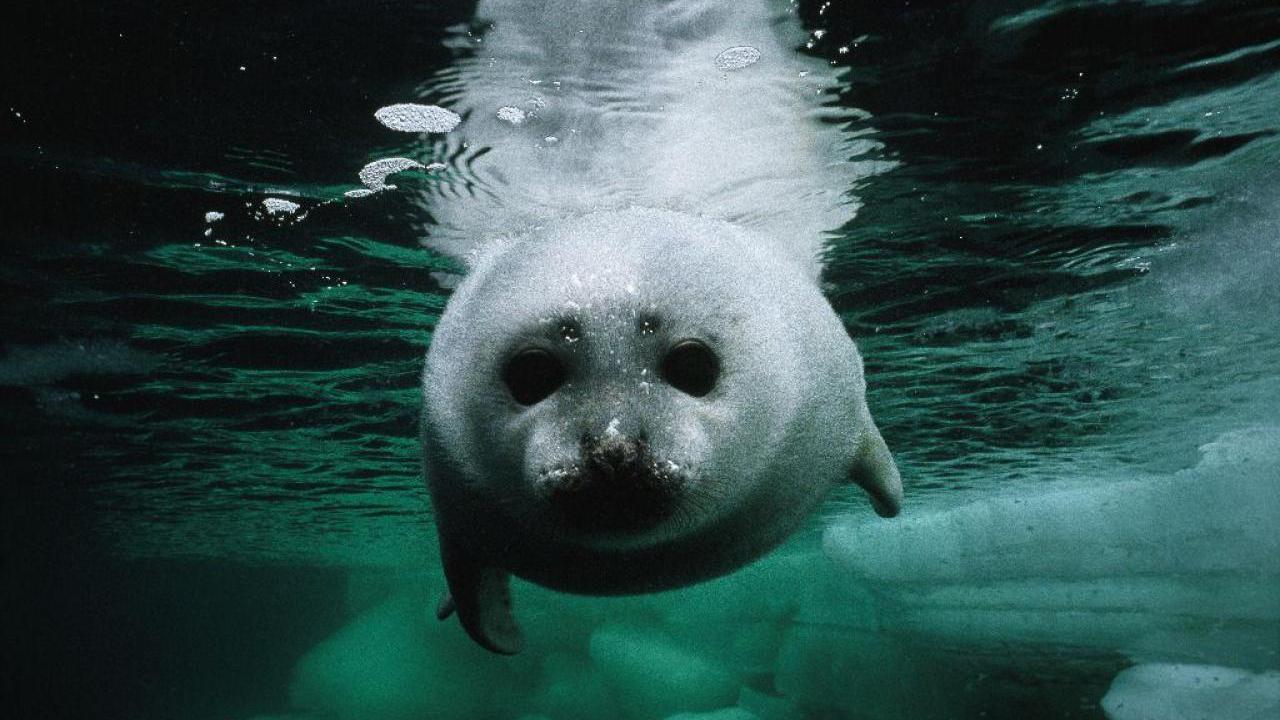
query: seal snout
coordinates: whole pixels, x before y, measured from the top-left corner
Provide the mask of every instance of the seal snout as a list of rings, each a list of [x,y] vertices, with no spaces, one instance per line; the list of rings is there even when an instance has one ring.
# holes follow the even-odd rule
[[[654,461],[644,437],[634,438],[614,432],[598,436],[585,435],[581,440],[579,463],[543,471],[538,479],[538,488],[566,524],[584,530],[611,531],[638,531],[654,525],[671,514],[674,509],[685,480],[674,464]]]
[[[609,434],[600,439],[585,435],[582,442],[582,454],[587,473],[602,482],[626,482],[638,480],[642,481],[647,450],[642,439],[632,439],[616,434]]]

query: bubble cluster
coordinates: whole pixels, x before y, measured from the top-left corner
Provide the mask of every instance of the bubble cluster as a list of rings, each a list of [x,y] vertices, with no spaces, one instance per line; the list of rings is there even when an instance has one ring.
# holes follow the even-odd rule
[[[461,121],[460,115],[440,106],[403,103],[383,107],[375,112],[375,118],[389,128],[400,131],[411,132],[446,133],[453,130]]]
[[[519,125],[523,123],[527,117],[525,111],[518,107],[512,106],[504,106],[498,109],[497,114],[498,118],[513,125]]]
[[[280,198],[267,198],[262,201],[263,206],[270,215],[277,215],[286,214],[291,215],[296,213],[301,207],[298,203],[288,200]]]
[[[396,188],[386,183],[386,178],[393,174],[411,169],[425,169],[424,165],[417,161],[402,157],[391,157],[373,161],[365,165],[358,173],[360,181],[371,191],[376,191]]]
[[[741,69],[754,64],[761,59],[761,51],[751,46],[735,46],[724,50],[716,57],[714,63],[716,68],[727,71]]]

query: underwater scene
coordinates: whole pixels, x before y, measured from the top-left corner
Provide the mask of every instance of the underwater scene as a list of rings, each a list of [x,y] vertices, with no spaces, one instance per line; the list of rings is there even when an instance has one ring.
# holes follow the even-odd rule
[[[0,10],[0,162],[8,179],[0,196],[0,471],[4,604],[3,713],[6,717],[209,720],[734,720],[1107,718],[1117,720],[1280,718],[1280,5],[1272,0],[648,0],[617,4],[562,0],[80,4],[53,0]]]

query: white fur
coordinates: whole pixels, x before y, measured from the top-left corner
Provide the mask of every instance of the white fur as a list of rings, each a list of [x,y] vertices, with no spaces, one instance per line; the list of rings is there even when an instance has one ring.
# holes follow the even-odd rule
[[[835,227],[853,211],[841,198],[856,169],[840,160],[839,133],[814,122],[819,91],[831,80],[791,49],[800,39],[793,26],[776,22],[787,6],[763,2],[537,3],[508,1],[483,2],[478,14],[494,24],[459,74],[465,123],[459,131],[473,152],[471,197],[433,202],[436,247],[468,257],[470,269],[436,328],[424,375],[424,453],[453,601],[467,631],[489,648],[510,653],[520,644],[506,593],[507,571],[554,588],[587,593],[641,592],[684,585],[730,571],[775,546],[803,520],[832,485],[854,475],[885,514],[895,513],[901,492],[896,470],[865,405],[861,358],[817,286],[822,230]],[[675,511],[644,531],[608,533],[566,527],[536,487],[548,469],[579,460],[583,436],[644,438],[654,461],[682,471]],[[568,381],[548,398],[527,408],[516,403],[501,380],[504,363],[528,346],[547,349],[568,366]],[[720,359],[722,373],[711,394],[693,398],[659,376],[663,355],[686,337],[704,341]],[[757,64],[725,73],[713,65],[720,50],[750,44],[763,54]],[[499,107],[524,104],[529,113],[520,125],[498,118]],[[581,329],[574,343],[559,336],[565,322]],[[657,320],[656,334],[637,332],[643,318]]]

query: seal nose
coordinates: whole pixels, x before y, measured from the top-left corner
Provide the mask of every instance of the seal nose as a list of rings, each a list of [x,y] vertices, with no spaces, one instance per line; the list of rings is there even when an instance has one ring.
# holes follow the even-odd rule
[[[651,457],[644,437],[631,437],[616,431],[599,436],[585,435],[581,438],[580,463],[546,475],[545,490],[547,498],[568,526],[587,532],[639,532],[656,524],[673,512],[679,497],[679,479],[662,474]]]
[[[613,433],[600,438],[593,438],[589,436],[583,438],[583,457],[589,470],[606,480],[612,480],[632,473],[642,461],[644,450],[642,441]]]

